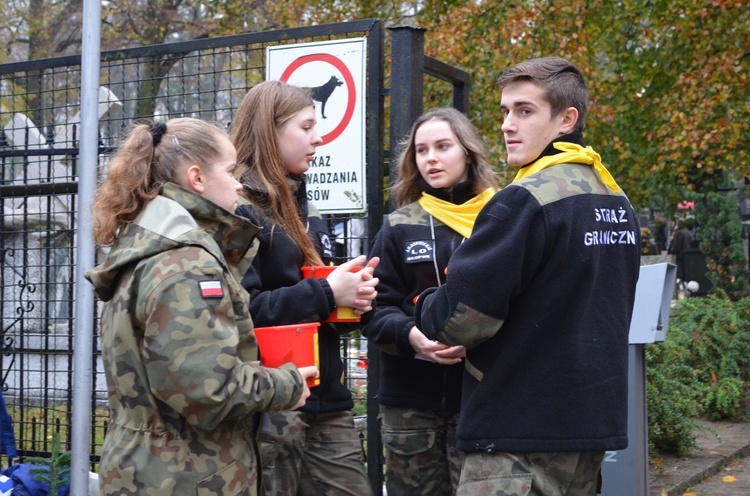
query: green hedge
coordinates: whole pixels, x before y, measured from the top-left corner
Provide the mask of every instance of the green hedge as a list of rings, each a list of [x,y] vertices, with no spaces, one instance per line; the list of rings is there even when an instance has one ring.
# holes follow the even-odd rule
[[[707,297],[674,300],[665,342],[646,345],[646,365],[649,444],[651,456],[661,453],[686,455],[696,447],[693,431],[695,426],[694,418],[701,416],[713,420],[726,419],[739,420],[745,417],[750,391],[747,384],[750,377],[750,297],[733,302],[722,291]]]

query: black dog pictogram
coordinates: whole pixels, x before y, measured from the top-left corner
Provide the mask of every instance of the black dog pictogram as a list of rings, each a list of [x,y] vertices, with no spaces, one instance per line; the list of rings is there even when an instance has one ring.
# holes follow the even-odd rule
[[[305,88],[310,92],[312,99],[321,103],[321,115],[324,120],[326,118],[325,111],[326,103],[336,87],[340,86],[344,83],[334,75],[326,83],[321,86],[315,87],[311,87]]]

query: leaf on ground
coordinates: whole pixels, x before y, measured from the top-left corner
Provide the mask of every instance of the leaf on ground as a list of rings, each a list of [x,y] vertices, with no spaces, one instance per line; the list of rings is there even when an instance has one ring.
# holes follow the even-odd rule
[[[683,496],[696,496],[696,493],[690,492],[686,492],[688,493],[684,493]],[[666,496],[667,494],[667,492],[666,491],[662,491],[662,496]]]
[[[733,476],[729,475],[728,476],[724,476],[722,479],[722,482],[728,483],[732,483],[736,482],[737,479]]]

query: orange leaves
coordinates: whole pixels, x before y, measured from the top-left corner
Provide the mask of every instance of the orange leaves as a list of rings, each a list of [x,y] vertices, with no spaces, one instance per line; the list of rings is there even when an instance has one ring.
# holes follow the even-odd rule
[[[637,186],[627,191],[631,200],[646,207],[656,189],[659,198],[679,197],[684,193],[675,177],[696,168],[713,172],[735,166],[750,175],[750,153],[745,144],[750,115],[748,85],[749,62],[741,57],[745,30],[738,28],[750,24],[750,14],[745,9],[727,14],[738,0],[715,0],[723,10],[707,11],[705,2],[694,0],[683,1],[653,0],[645,9],[642,2],[624,0],[615,11],[592,8],[591,2],[572,0],[565,2],[498,3],[490,7],[484,2],[444,2],[439,15],[432,15],[428,2],[419,16],[419,23],[428,29],[424,42],[429,54],[468,70],[472,76],[472,115],[494,153],[503,153],[501,132],[495,116],[499,112],[494,80],[504,68],[526,58],[551,54],[569,58],[581,67],[588,80],[591,96],[590,117],[587,122],[587,139],[606,159],[617,179]],[[497,164],[504,157],[490,157]]]

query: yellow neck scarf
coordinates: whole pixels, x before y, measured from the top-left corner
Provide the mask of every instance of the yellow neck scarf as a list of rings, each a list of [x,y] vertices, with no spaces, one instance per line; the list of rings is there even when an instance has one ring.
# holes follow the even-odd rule
[[[459,205],[445,201],[424,192],[418,200],[419,204],[431,215],[467,239],[470,236],[474,223],[479,212],[484,206],[494,195],[496,191],[494,188],[489,188],[464,203]]]
[[[515,182],[541,171],[551,166],[563,163],[576,163],[588,165],[592,165],[596,173],[605,185],[616,194],[620,193],[621,189],[609,172],[602,163],[600,155],[593,150],[591,146],[583,147],[577,144],[566,142],[557,142],[553,144],[554,148],[563,152],[556,154],[542,157],[530,165],[519,170],[513,182]]]

